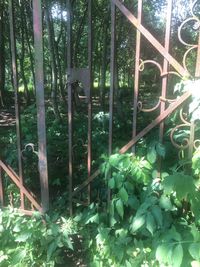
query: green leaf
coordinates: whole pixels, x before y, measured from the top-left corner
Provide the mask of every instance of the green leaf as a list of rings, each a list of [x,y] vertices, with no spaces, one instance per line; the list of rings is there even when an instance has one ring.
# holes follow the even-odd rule
[[[135,197],[137,196],[132,196],[130,197],[129,198],[127,204],[132,208],[136,210],[137,210],[139,206],[139,202],[137,198]]]
[[[198,261],[192,261],[191,264],[192,267],[200,267],[200,262]]]
[[[189,248],[189,252],[193,259],[198,260],[196,261],[200,261],[200,246],[199,242],[198,244],[196,243],[194,243],[190,245]]]
[[[172,211],[173,209],[174,211],[174,208],[170,200],[167,196],[163,195],[162,195],[159,201],[159,203],[160,207],[166,210]]]
[[[163,144],[159,143],[157,143],[156,146],[156,150],[159,156],[163,157],[164,158],[166,154],[165,146]]]
[[[183,249],[181,244],[180,244],[176,245],[176,246],[173,251],[172,257],[172,261],[173,267],[180,267],[183,259]]]
[[[192,195],[195,194],[195,187],[194,180],[192,176],[186,175],[180,173],[176,173],[176,174],[165,177],[165,178],[162,184],[163,184],[164,192],[167,194],[171,194],[173,191],[176,192],[177,196],[178,199],[181,200],[185,198],[190,194]]]
[[[54,241],[48,246],[47,251],[47,262],[49,262],[50,258],[51,260],[52,255],[55,251],[57,248],[57,243]]]
[[[115,187],[115,180],[112,176],[111,180],[110,178],[108,182],[108,186],[110,189],[114,189]]]
[[[155,220],[151,213],[149,212],[147,213],[146,222],[146,227],[149,232],[153,235],[154,232],[156,227]]]
[[[148,161],[152,164],[156,162],[157,157],[156,150],[154,145],[150,146],[148,151],[147,156]]]
[[[97,223],[98,225],[99,221],[99,214],[98,213],[94,215],[89,218],[86,222],[86,224],[91,223]]]
[[[31,237],[31,232],[30,232],[26,231],[28,232],[23,232],[17,236],[16,235],[15,241],[18,242],[23,242],[27,241],[28,238]]]
[[[132,265],[127,259],[126,262],[126,267],[132,267]]]
[[[171,262],[172,248],[168,243],[163,244],[159,245],[157,249],[156,250],[156,258],[159,262],[160,263],[169,263]]]
[[[159,206],[155,205],[154,205],[151,210],[152,215],[153,215],[158,226],[162,227],[163,223],[163,219],[162,212]]]
[[[22,262],[22,261],[25,257],[27,252],[26,253],[26,249],[20,249],[22,250],[17,250],[14,255],[12,255],[11,265],[9,266],[14,266]]]
[[[117,166],[120,160],[120,156],[122,155],[116,154],[112,155],[109,157],[109,162],[112,166],[116,167],[114,166]]]
[[[123,219],[124,213],[123,203],[121,199],[118,199],[116,202],[116,209],[121,218]]]
[[[138,216],[134,217],[133,221],[130,226],[130,229],[132,233],[134,233],[144,225],[145,221],[145,215],[140,215],[142,216]]]
[[[124,180],[124,175],[123,175],[119,173],[118,173],[114,176],[115,182],[115,187],[119,188],[117,189],[121,188],[122,184],[122,183]]]
[[[123,186],[119,191],[119,197],[121,198],[124,203],[126,203],[128,200],[128,194],[125,188]]]

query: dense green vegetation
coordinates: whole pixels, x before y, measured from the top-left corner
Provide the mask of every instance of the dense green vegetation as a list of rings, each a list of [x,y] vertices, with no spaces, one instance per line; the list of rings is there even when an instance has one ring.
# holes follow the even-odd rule
[[[19,191],[5,174],[4,181],[7,208],[0,209],[0,267],[7,267],[41,267],[87,266],[96,267],[145,267],[150,266],[177,267],[200,267],[200,211],[199,207],[200,197],[200,151],[198,141],[195,150],[192,154],[183,146],[188,143],[189,133],[188,127],[174,131],[173,140],[180,145],[180,149],[173,146],[170,139],[170,133],[175,126],[181,123],[179,109],[166,119],[163,142],[159,142],[159,131],[158,126],[136,144],[135,153],[118,154],[119,149],[131,139],[133,114],[132,108],[134,81],[133,73],[135,62],[135,46],[136,32],[118,10],[116,16],[116,70],[113,133],[113,154],[108,157],[108,130],[109,126],[108,99],[110,80],[110,3],[106,0],[95,0],[93,4],[93,81],[92,96],[93,104],[92,127],[92,171],[100,167],[100,174],[91,184],[91,204],[86,207],[80,204],[74,204],[74,215],[70,218],[68,207],[68,174],[67,85],[66,75],[67,61],[67,9],[65,0],[43,0],[42,4],[43,8],[45,90],[47,149],[50,195],[50,209],[46,215],[35,212],[32,217],[25,216],[17,212],[15,207],[19,207]],[[30,149],[23,150],[22,154],[25,186],[32,191],[36,198],[40,200],[40,186],[38,174],[37,139],[37,112],[36,114],[32,13],[31,0],[14,1],[15,28],[18,72],[20,117],[21,121],[22,149],[28,144],[34,144],[35,153]],[[0,2],[0,99],[0,158],[17,171],[17,144],[14,117],[14,95],[11,79],[12,73],[11,69],[8,0]],[[74,167],[73,184],[74,188],[83,182],[87,176],[87,104],[79,97],[73,105],[73,155]],[[87,0],[72,1],[73,15],[72,59],[73,67],[83,68],[88,66],[87,53]],[[186,119],[195,123],[195,139],[200,139],[200,112],[199,79],[185,80],[175,76],[169,76],[167,98],[173,98],[191,90],[191,96],[184,108],[183,113],[187,114]],[[143,1],[143,25],[162,43],[165,29],[165,14],[167,1],[161,0]],[[139,100],[143,102],[145,107],[153,107],[160,96],[161,78],[157,70],[151,66],[140,73]],[[189,14],[188,1],[180,0],[174,3],[172,22],[170,52],[180,63],[185,50],[177,38],[178,27]],[[161,56],[142,38],[141,55],[142,60],[150,59],[158,61],[162,64]],[[197,42],[199,25],[190,22],[184,29],[184,39],[189,43]],[[141,130],[156,117],[157,111],[150,113],[139,112],[137,119],[137,132]],[[193,48],[187,59],[187,66],[193,75],[196,64],[196,52]],[[126,0],[122,2],[136,15],[137,1]],[[78,201],[83,202],[88,198],[86,190],[78,194]],[[195,15],[199,18],[199,2],[195,7]]]

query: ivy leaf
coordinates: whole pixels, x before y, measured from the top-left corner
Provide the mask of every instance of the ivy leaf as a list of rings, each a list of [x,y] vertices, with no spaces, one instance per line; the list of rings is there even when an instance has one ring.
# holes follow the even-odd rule
[[[116,209],[121,218],[123,219],[124,213],[123,203],[121,199],[118,199],[116,202]]]
[[[173,252],[173,256],[172,259],[173,267],[180,267],[183,259],[183,249],[181,244],[179,244],[174,248]]]
[[[119,191],[119,196],[125,204],[126,202],[127,204],[128,198],[128,194],[125,188],[123,186]]]
[[[145,217],[147,216],[144,215],[140,215],[142,216],[138,216],[134,217],[133,221],[130,226],[130,231],[131,229],[132,233],[134,233],[144,225],[145,221]]]

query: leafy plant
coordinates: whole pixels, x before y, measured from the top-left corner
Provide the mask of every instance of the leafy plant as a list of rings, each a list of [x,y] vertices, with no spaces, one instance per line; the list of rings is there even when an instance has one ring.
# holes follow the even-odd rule
[[[76,230],[75,225],[71,219],[66,219],[62,217],[60,219],[54,218],[50,218],[47,214],[43,217],[37,212],[31,217],[25,216],[10,208],[5,210],[0,210],[0,264],[2,267],[11,266],[17,266],[21,267],[32,266],[54,266],[59,263],[63,263],[67,256],[64,252],[66,250],[73,250],[72,237]]]

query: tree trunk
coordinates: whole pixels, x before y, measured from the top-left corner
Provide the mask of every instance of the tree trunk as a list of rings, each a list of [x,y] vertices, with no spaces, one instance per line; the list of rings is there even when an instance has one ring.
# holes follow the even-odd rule
[[[5,51],[5,47],[4,30],[4,6],[2,1],[0,4],[0,106],[4,106],[3,97],[4,99],[5,83]]]
[[[28,51],[29,55],[31,71],[32,75],[33,85],[33,93],[35,96],[35,80],[34,63],[33,53],[32,51],[30,39],[30,33],[29,35],[30,30],[28,28],[28,22],[27,20],[28,12],[25,8],[24,5],[24,1],[21,1],[21,5],[23,10],[24,18],[24,32],[27,44]]]
[[[51,96],[54,112],[56,120],[60,121],[61,119],[58,107],[57,98],[57,80],[58,76],[57,73],[57,69],[55,55],[55,42],[54,31],[52,22],[51,13],[48,3],[48,1],[46,0],[45,3],[45,15],[47,27],[48,35],[48,41],[50,57],[51,62],[52,76],[52,87]]]
[[[105,96],[106,78],[107,60],[107,56],[108,38],[108,23],[107,19],[105,19],[103,29],[103,45],[101,59],[101,67],[100,74],[101,72],[100,85],[100,100],[101,106],[104,111],[105,107]]]
[[[26,102],[26,104],[29,104],[30,102],[30,97],[29,93],[27,80],[25,74],[24,68],[25,54],[25,47],[24,30],[24,22],[25,24],[24,17],[24,12],[23,3],[21,3],[20,6],[21,23],[21,45],[22,43],[21,50],[21,54],[19,59],[20,63],[21,76],[23,81],[24,87],[24,91]]]

